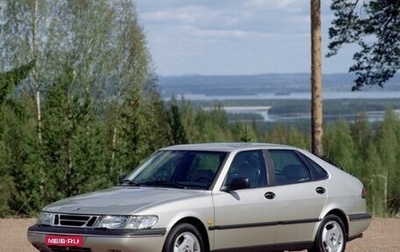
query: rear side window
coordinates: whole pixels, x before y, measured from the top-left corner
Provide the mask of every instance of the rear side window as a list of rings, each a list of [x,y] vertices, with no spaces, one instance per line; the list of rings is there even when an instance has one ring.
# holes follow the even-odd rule
[[[297,155],[294,151],[288,150],[268,150],[273,163],[275,172],[275,176],[278,184],[281,185],[299,183],[309,181],[313,180],[312,179],[310,171],[307,167]]]
[[[306,156],[301,154],[303,158],[304,157],[311,166],[316,175],[317,179],[324,179],[328,177],[328,173],[320,166],[312,160]]]

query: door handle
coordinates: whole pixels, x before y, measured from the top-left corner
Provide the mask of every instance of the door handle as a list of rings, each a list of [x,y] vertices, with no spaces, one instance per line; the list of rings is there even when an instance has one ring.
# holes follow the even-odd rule
[[[274,199],[276,195],[274,194],[276,193],[271,192],[267,192],[264,194],[265,198],[270,199]]]
[[[326,189],[322,187],[317,187],[316,190],[317,193],[320,194],[324,194],[326,191]]]

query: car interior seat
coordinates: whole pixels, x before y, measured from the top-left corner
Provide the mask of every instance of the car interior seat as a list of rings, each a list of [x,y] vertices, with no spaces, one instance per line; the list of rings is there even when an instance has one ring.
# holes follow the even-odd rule
[[[302,165],[294,164],[296,165],[292,164],[290,165],[286,165],[283,170],[284,180],[284,184],[287,184],[300,182],[307,181],[311,179],[309,170],[305,167]]]

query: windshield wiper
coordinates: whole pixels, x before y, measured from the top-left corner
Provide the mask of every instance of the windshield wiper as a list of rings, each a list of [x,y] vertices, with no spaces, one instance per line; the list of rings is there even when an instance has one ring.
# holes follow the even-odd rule
[[[133,180],[125,179],[121,181],[120,185],[125,186],[139,186],[141,185],[137,183]]]
[[[148,181],[141,184],[142,185],[153,186],[157,186],[170,187],[184,189],[186,188],[186,186],[178,182],[175,182],[162,180],[160,181]]]

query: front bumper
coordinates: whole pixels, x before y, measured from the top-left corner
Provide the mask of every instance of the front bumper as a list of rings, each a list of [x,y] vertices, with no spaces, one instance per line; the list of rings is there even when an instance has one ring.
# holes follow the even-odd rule
[[[27,237],[30,243],[37,249],[42,252],[63,251],[101,252],[132,252],[155,251],[161,251],[165,240],[165,236],[166,229],[127,230],[100,230],[84,228],[73,228],[32,225],[27,232]],[[46,235],[54,235],[67,236],[71,235],[76,236],[82,236],[83,240],[83,244],[82,247],[72,247],[50,246],[46,246],[45,241]]]

